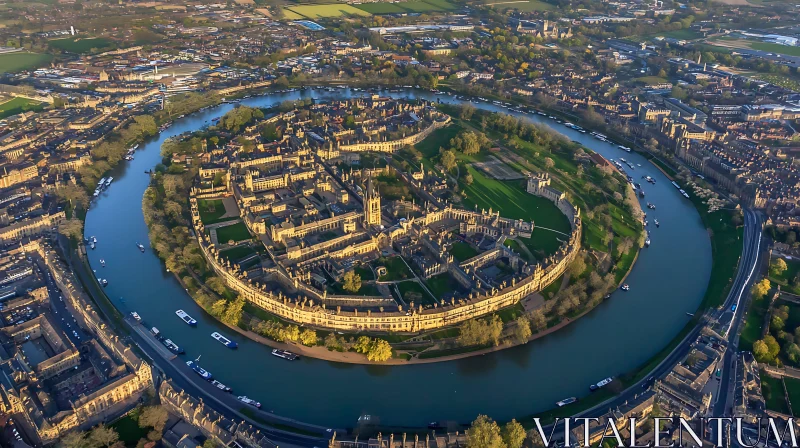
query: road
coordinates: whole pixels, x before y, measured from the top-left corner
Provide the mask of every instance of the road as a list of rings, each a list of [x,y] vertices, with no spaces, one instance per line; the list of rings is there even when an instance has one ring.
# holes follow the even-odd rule
[[[746,302],[747,292],[755,280],[757,275],[761,252],[762,223],[761,218],[756,212],[746,209],[744,214],[745,226],[743,252],[735,280],[725,304],[726,309],[731,309],[735,304],[736,308],[725,336],[728,342],[726,351],[723,357],[722,376],[718,393],[712,411],[713,416],[722,416],[730,413],[726,412],[729,408],[729,399],[733,386],[732,364],[736,356],[738,344],[738,330],[746,311],[744,306],[739,306]]]

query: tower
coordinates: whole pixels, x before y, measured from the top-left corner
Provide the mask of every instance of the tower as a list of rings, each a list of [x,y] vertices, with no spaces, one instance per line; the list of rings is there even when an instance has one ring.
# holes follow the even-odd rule
[[[381,212],[380,195],[378,191],[375,187],[372,181],[372,177],[370,176],[367,182],[363,205],[364,205],[365,221],[365,225],[381,225]]]

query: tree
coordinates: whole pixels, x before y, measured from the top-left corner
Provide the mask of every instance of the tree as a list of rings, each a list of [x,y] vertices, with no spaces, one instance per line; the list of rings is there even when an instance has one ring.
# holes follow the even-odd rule
[[[367,353],[367,359],[374,362],[380,362],[388,360],[392,357],[392,350],[391,346],[387,341],[382,339],[376,338],[370,345],[369,351]]]
[[[233,326],[238,326],[240,322],[243,315],[243,311],[246,301],[243,297],[239,297],[229,305],[221,321]]]
[[[89,438],[95,445],[103,447],[110,447],[116,443],[120,439],[117,431],[102,424],[94,428],[89,434]]]
[[[555,163],[553,159],[549,157],[546,157],[544,160],[545,168],[548,173],[555,165]]]
[[[753,292],[752,290],[753,297],[757,300],[764,298],[771,288],[771,282],[765,278],[753,286]]]
[[[67,237],[73,240],[79,241],[82,237],[83,233],[83,222],[78,219],[70,219],[61,222],[58,226],[58,232]]]
[[[526,432],[522,425],[513,419],[505,425],[502,430],[501,433],[502,438],[508,448],[520,448],[522,447],[526,437]]]
[[[547,327],[547,320],[544,314],[541,309],[535,309],[530,314],[530,321],[537,332],[544,331]]]
[[[218,444],[211,439],[206,439],[202,446],[204,447],[202,448],[218,448]]]
[[[785,347],[785,351],[787,358],[791,363],[797,365],[800,360],[800,347],[794,343],[790,343]]]
[[[777,333],[783,330],[785,326],[785,323],[783,319],[779,316],[773,316],[771,320],[770,327],[771,331],[775,333]]]
[[[568,267],[568,271],[571,277],[577,277],[581,275],[586,269],[586,263],[583,256],[578,255],[574,260]]]
[[[781,257],[771,263],[770,267],[770,271],[773,276],[781,276],[788,268],[787,264]]]
[[[353,269],[345,273],[343,281],[344,281],[343,287],[347,292],[355,293],[359,291],[361,287],[361,279],[360,275],[355,273]]]
[[[466,185],[472,185],[472,184],[474,181],[473,175],[472,174],[468,172],[464,178],[464,181]]]
[[[468,440],[467,445],[468,448],[506,448],[506,445],[502,437],[500,428],[496,422],[484,415],[479,415],[472,423],[471,427],[467,431]]]
[[[168,419],[168,414],[165,408],[161,406],[149,406],[144,408],[143,409],[138,420],[140,428],[152,428],[159,432],[163,432],[165,426]]]
[[[446,150],[441,153],[440,160],[442,164],[447,171],[452,171],[456,166],[456,156],[454,151],[450,150]]]
[[[312,346],[317,345],[318,337],[315,330],[311,329],[304,329],[300,334],[299,339],[302,344],[308,346]]]
[[[766,344],[763,340],[757,340],[753,345],[753,354],[757,361],[762,362],[767,362],[771,360],[769,357],[769,352],[768,348]]]
[[[86,437],[86,433],[76,431],[68,433],[62,437],[60,443],[63,448],[88,448],[90,444]]]
[[[530,321],[524,316],[520,316],[515,319],[516,325],[514,331],[515,338],[519,343],[523,343],[528,341],[532,334]]]
[[[211,307],[210,314],[220,319],[224,314],[227,307],[227,300],[221,299],[214,302]]]

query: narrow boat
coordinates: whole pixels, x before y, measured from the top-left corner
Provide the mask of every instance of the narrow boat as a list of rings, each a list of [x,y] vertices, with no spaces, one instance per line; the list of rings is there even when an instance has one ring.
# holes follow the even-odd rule
[[[258,409],[260,409],[262,404],[245,396],[241,396],[237,397],[237,399],[242,402]]]
[[[191,326],[195,326],[197,325],[197,321],[186,313],[184,310],[180,309],[175,312],[175,313],[178,317],[182,319],[184,322]]]
[[[613,381],[613,377],[608,377],[595,384],[590,385],[590,391],[595,391],[609,384]]]
[[[272,355],[278,357],[291,361],[299,359],[299,356],[291,352],[284,350],[277,349],[273,349],[272,351]]]
[[[570,397],[563,400],[556,402],[557,406],[562,407],[576,402],[579,400],[575,397]]]
[[[216,380],[212,380],[211,383],[213,385],[219,389],[225,392],[231,392],[232,390],[231,388],[223,384]]]
[[[236,349],[239,345],[237,343],[225,337],[219,333],[214,331],[211,335],[212,337],[227,347],[232,349]]]
[[[200,376],[204,379],[208,381],[212,381],[213,377],[211,373],[203,369],[197,364],[193,361],[187,361],[186,364],[189,367],[193,370]]]
[[[172,341],[169,339],[164,339],[162,342],[169,350],[176,354],[181,354],[185,353],[185,351]]]

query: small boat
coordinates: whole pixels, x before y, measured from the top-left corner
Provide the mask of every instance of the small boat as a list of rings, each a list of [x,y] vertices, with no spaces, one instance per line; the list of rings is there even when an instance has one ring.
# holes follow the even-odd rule
[[[242,402],[258,409],[260,409],[262,404],[245,396],[241,396],[237,397],[237,399]]]
[[[161,339],[161,334],[159,330],[155,327],[152,327],[150,331],[151,331],[151,335],[152,333],[156,338]]]
[[[105,279],[98,279],[99,283],[104,287],[108,285],[108,281]]]
[[[96,244],[98,241],[96,237],[95,236],[91,236],[93,237],[90,237],[91,242],[92,242]]]
[[[569,397],[569,398],[556,402],[557,406],[562,407],[576,402],[579,400],[575,397]]]
[[[595,391],[609,384],[613,381],[613,377],[609,377],[604,379],[597,383],[590,386],[590,391]]]
[[[208,381],[212,381],[213,377],[211,373],[201,368],[198,364],[193,361],[187,361],[186,364],[188,366],[204,379]]]
[[[685,313],[690,317],[694,317],[694,314],[687,312]]]
[[[639,194],[640,198],[644,198],[645,197],[645,193],[644,191],[640,189],[639,192]]]
[[[131,312],[131,316],[138,322],[142,322],[142,319],[140,315],[136,312]]]
[[[647,204],[647,208],[650,209],[655,210],[656,208],[657,207],[653,204],[648,202]]]
[[[185,351],[172,341],[169,339],[164,339],[162,342],[169,350],[176,354],[181,354],[185,353]]]
[[[291,352],[284,350],[277,349],[273,349],[272,351],[272,355],[278,357],[291,361],[299,359],[299,356]]]
[[[223,384],[216,380],[212,380],[211,383],[213,385],[219,389],[225,392],[231,392],[232,390],[231,388]]]
[[[101,266],[104,267],[105,267],[106,264],[104,259],[100,259]]]
[[[225,337],[219,333],[214,331],[211,335],[212,337],[227,347],[232,349],[236,349],[239,345],[237,343]]]
[[[656,227],[659,227],[660,225],[659,221],[657,220],[659,219],[654,219],[654,225],[655,223]]]
[[[90,242],[90,247],[93,251],[96,247],[96,244],[94,242]]]
[[[651,241],[649,237],[648,236],[644,242],[645,247],[649,247],[651,243]]]
[[[197,325],[197,321],[186,313],[184,310],[180,309],[175,312],[178,317],[180,318],[186,323],[191,326],[195,326]]]
[[[624,291],[629,291],[630,289],[629,285],[626,283],[621,286],[621,289]]]
[[[136,244],[139,250],[143,253],[145,252],[145,247],[141,244],[137,242]]]

